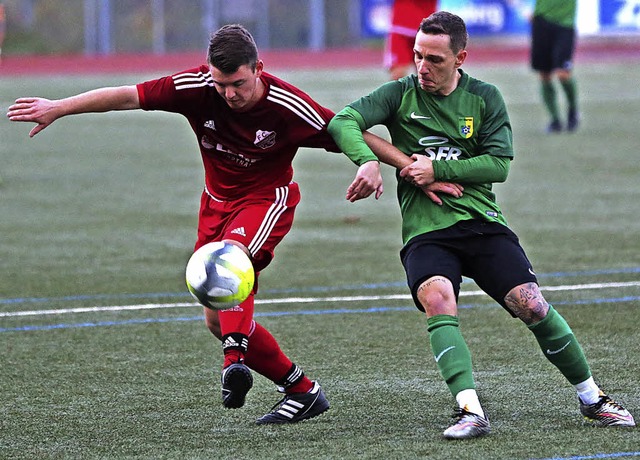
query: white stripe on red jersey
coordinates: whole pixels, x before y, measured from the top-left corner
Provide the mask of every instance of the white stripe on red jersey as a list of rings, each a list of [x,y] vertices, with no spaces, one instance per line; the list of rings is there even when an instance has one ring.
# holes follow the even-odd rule
[[[286,204],[289,190],[287,186],[276,188],[276,200],[271,206],[255,235],[253,239],[248,245],[248,249],[252,255],[255,255],[262,246],[270,234],[280,216],[287,208]]]
[[[213,86],[213,79],[210,72],[207,73],[200,72],[196,73],[183,73],[172,76],[176,90],[179,90],[193,88],[208,86]]]
[[[300,97],[290,92],[278,87],[271,85],[269,93],[266,99],[271,101],[287,108],[318,130],[322,130],[325,122],[315,109]]]

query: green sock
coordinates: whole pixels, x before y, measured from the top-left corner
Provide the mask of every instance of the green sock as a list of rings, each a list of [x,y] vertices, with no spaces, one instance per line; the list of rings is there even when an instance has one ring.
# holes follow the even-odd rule
[[[545,82],[544,80],[541,84],[541,91],[544,104],[551,117],[553,121],[560,121],[556,97],[556,91],[554,86],[551,81]]]
[[[475,389],[475,384],[473,379],[471,355],[459,329],[459,321],[457,317],[448,315],[437,315],[427,319],[428,330],[430,335],[430,343],[438,368],[454,398],[461,390]]]
[[[535,324],[528,326],[537,340],[546,358],[560,370],[560,371],[571,384],[575,385],[586,380],[591,376],[591,372],[582,349],[571,329],[563,317],[550,305],[549,311],[546,317],[541,321]]]
[[[575,79],[576,78],[572,77],[563,81],[561,79],[561,85],[563,89],[567,99],[568,108],[570,112],[577,112],[577,84]]]

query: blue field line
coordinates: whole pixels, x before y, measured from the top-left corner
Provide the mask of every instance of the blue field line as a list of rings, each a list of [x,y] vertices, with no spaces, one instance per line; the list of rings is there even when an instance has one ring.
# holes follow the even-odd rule
[[[146,293],[136,294],[114,294],[80,295],[57,297],[24,297],[0,299],[0,305],[78,301],[117,300],[133,299],[176,298],[191,298],[186,291],[184,292]],[[279,294],[316,293],[354,290],[358,291],[388,288],[406,288],[406,280],[386,283],[368,283],[356,285],[326,286],[313,286],[301,288],[271,289],[261,289],[260,294]],[[626,274],[640,273],[640,266],[620,269],[604,269],[567,272],[556,272],[537,274],[538,278],[562,278],[586,276]]]
[[[31,325],[9,328],[0,328],[0,332],[39,331],[59,329],[64,329],[94,327],[101,327],[155,323],[185,322],[194,321],[204,321],[204,315],[197,316],[166,318],[152,318],[134,319],[118,321],[106,321],[65,324],[37,325]],[[253,317],[277,317],[301,315],[317,315],[367,313],[375,313],[399,311],[408,311],[415,310],[415,307],[372,307],[360,309],[347,309],[343,308],[339,309],[312,310],[294,311],[262,312],[256,312]]]
[[[630,457],[640,457],[640,450],[635,452],[628,452],[608,453],[585,455],[581,456],[561,457],[555,457],[540,459],[531,459],[534,460],[578,460],[601,459],[608,459]]]
[[[204,321],[204,315],[197,316],[165,318],[151,318],[133,319],[118,321],[108,321],[38,325],[28,325],[16,327],[0,328],[0,333],[9,332],[39,331],[93,327],[102,327],[157,323]],[[383,307],[356,308],[352,309],[344,308],[333,309],[311,310],[260,312],[255,312],[254,317],[276,317],[314,315],[345,314],[379,313],[390,312],[396,312],[417,311],[416,306],[398,307],[381,306]],[[587,299],[552,303],[556,305],[574,305],[589,304],[635,302],[640,300],[640,296],[626,296],[614,298]],[[473,304],[459,304],[457,309],[468,309],[482,307],[498,307],[498,304],[477,303]]]
[[[640,296],[623,296],[625,297],[611,298],[589,299],[578,300],[564,301],[555,301],[551,303],[556,306],[563,305],[578,305],[591,304],[614,303],[619,303],[636,301],[640,301]]]

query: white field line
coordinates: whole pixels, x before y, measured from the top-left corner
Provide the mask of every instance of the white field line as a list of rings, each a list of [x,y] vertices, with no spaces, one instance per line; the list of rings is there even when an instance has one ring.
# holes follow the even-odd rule
[[[164,304],[149,304],[114,306],[81,307],[75,308],[43,310],[0,312],[0,317],[17,317],[51,315],[100,312],[125,311],[180,308],[189,308],[198,307],[198,303],[168,303]],[[407,294],[389,295],[351,296],[327,297],[295,297],[271,299],[256,299],[255,303],[264,305],[277,304],[306,303],[371,301],[386,300],[410,300],[411,296]],[[593,290],[613,288],[633,287],[640,286],[640,281],[597,283],[540,287],[542,291],[562,291]],[[468,297],[486,295],[482,290],[460,291],[460,297]]]

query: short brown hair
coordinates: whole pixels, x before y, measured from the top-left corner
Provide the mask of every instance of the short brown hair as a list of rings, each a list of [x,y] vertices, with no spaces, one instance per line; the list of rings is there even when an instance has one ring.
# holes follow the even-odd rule
[[[241,25],[237,24],[233,24],[224,26],[210,36],[207,59],[208,63],[227,75],[235,72],[243,65],[249,65],[252,70],[255,71],[258,58],[258,53],[256,44],[251,34]]]
[[[450,49],[456,54],[467,47],[468,34],[465,23],[463,19],[456,15],[446,11],[438,11],[423,19],[419,29],[422,33],[433,35],[448,35],[450,38]]]

